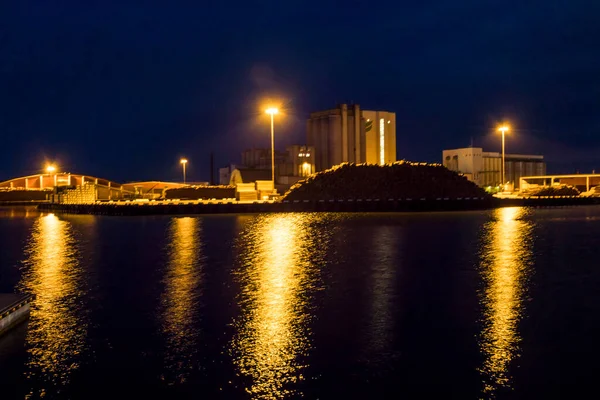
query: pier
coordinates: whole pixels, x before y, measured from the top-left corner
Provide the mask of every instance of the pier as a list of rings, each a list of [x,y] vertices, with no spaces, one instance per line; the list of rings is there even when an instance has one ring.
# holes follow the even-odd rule
[[[30,310],[30,302],[34,299],[34,295],[10,294],[0,294],[0,336],[16,326],[28,318]]]
[[[491,207],[491,198],[476,198],[455,199],[443,198],[430,200],[426,199],[343,199],[310,201],[306,200],[282,201],[229,201],[225,200],[201,201],[181,201],[177,200],[167,201],[131,202],[98,202],[90,204],[45,204],[38,206],[41,211],[80,214],[111,215],[140,215],[215,214],[237,214],[283,212],[375,212],[457,210],[482,209]]]
[[[486,209],[509,206],[554,207],[600,204],[600,198],[569,197],[541,198],[499,199],[490,197],[480,197],[476,198],[437,198],[433,199],[421,198],[379,199],[336,199],[311,201],[307,200],[284,201],[265,201],[243,202],[222,200],[204,201],[186,201],[182,200],[137,202],[99,202],[88,204],[42,204],[38,206],[41,211],[80,214],[133,216],[138,215],[173,215],[196,214],[236,214],[282,212],[416,212],[439,211],[462,211]]]

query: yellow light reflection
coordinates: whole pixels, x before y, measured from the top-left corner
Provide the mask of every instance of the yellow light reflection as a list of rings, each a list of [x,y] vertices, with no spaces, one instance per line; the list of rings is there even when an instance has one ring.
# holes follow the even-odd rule
[[[76,245],[70,223],[52,214],[39,217],[34,226],[30,242],[26,251],[27,257],[20,287],[22,291],[35,294],[36,298],[32,307],[27,336],[27,345],[29,356],[27,364],[28,378],[36,382],[36,387],[40,382],[47,381],[51,384],[59,387],[67,384],[73,371],[79,368],[79,357],[84,349],[88,323],[76,314],[83,289]],[[46,389],[40,388],[40,393],[30,393],[29,396],[44,395]]]
[[[487,397],[492,397],[498,388],[510,388],[511,378],[508,368],[512,360],[518,356],[520,338],[517,326],[523,312],[523,302],[524,289],[523,285],[531,255],[530,243],[532,227],[530,222],[524,219],[525,209],[518,207],[512,208],[501,208],[494,211],[495,220],[487,225],[485,235],[486,242],[481,262],[481,268],[486,286],[482,299],[484,310],[484,326],[480,340],[480,347],[486,358],[480,371],[483,375],[484,391]]]
[[[317,217],[307,214],[274,214],[258,218],[242,236],[244,270],[241,274],[242,293],[241,297],[242,315],[236,323],[237,332],[232,347],[234,361],[242,375],[251,378],[252,382],[246,387],[246,391],[257,398],[277,399],[299,394],[293,385],[304,379],[303,370],[307,367],[303,358],[310,349],[310,331],[307,326],[311,316],[308,309],[311,293],[315,288],[315,274],[317,270],[310,259],[318,256],[319,251],[314,246],[323,246],[327,239],[321,240],[316,232],[308,225]]]
[[[198,218],[173,218],[170,227],[169,261],[165,278],[166,288],[162,299],[163,311],[162,315],[163,331],[167,339],[167,357],[166,362],[167,376],[162,377],[170,383],[181,383],[186,381],[193,367],[192,360],[197,350],[195,346],[199,335],[196,325],[198,315],[197,310],[194,306],[200,297],[199,288],[203,266],[201,250],[200,223]]]
[[[370,248],[373,259],[371,263],[372,268],[371,281],[371,325],[369,330],[370,334],[367,347],[366,357],[371,360],[379,358],[373,356],[388,351],[393,337],[393,330],[394,318],[393,311],[397,270],[402,267],[397,262],[397,254],[400,250],[399,237],[394,227],[382,225],[375,228],[373,235],[373,242]]]
[[[11,208],[4,207],[0,207],[0,217],[19,218],[36,218],[40,216],[40,212],[37,210],[36,206],[26,206],[22,207],[9,207]]]

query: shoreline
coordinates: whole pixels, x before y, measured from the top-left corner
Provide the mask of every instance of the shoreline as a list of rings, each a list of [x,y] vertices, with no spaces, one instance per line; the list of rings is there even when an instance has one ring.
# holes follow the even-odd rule
[[[559,207],[593,205],[600,205],[600,198],[594,197],[566,197],[544,198],[500,199],[491,197],[476,198],[398,199],[348,199],[308,201],[304,200],[273,202],[268,202],[201,201],[141,202],[78,204],[65,204],[47,203],[36,206],[41,211],[80,214],[126,216],[171,215],[228,214],[268,213],[283,212],[421,212],[446,211],[469,211],[518,206],[529,207]]]

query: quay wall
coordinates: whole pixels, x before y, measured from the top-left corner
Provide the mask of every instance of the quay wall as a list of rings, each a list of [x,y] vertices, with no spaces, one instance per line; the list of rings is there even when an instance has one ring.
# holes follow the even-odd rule
[[[48,195],[52,193],[52,191],[44,190],[2,190],[0,193],[0,204],[6,202],[6,203],[11,202],[34,202],[47,201]]]
[[[386,200],[374,199],[359,199],[316,201],[301,200],[276,202],[270,201],[239,202],[233,201],[211,202],[194,202],[190,201],[172,202],[104,203],[82,204],[78,205],[70,204],[43,204],[38,207],[43,211],[82,214],[114,215],[211,214],[223,214],[232,213],[236,214],[251,213],[286,212],[389,212],[412,211],[437,211],[484,209],[492,207],[491,198],[447,199],[432,200],[407,198],[409,199],[390,199]]]
[[[584,198],[578,197],[511,199],[500,199],[488,197],[483,198],[397,199],[359,199],[316,201],[303,200],[275,202],[236,202],[232,201],[214,202],[167,202],[113,203],[74,204],[42,204],[38,206],[41,211],[81,214],[110,215],[172,215],[195,214],[233,214],[280,212],[416,212],[439,211],[459,211],[478,210],[509,206],[548,207],[560,207],[582,205],[600,204],[600,198]]]
[[[30,302],[36,297],[33,295],[0,294],[0,336],[28,318],[30,310]]]
[[[28,318],[30,311],[30,304],[28,303],[19,308],[15,311],[1,318],[0,319],[0,336]]]

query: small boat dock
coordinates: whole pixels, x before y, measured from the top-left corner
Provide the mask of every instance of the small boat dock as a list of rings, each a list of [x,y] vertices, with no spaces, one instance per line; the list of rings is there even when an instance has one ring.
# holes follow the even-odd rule
[[[30,310],[30,303],[35,297],[34,295],[14,294],[0,294],[0,336],[28,318]]]

